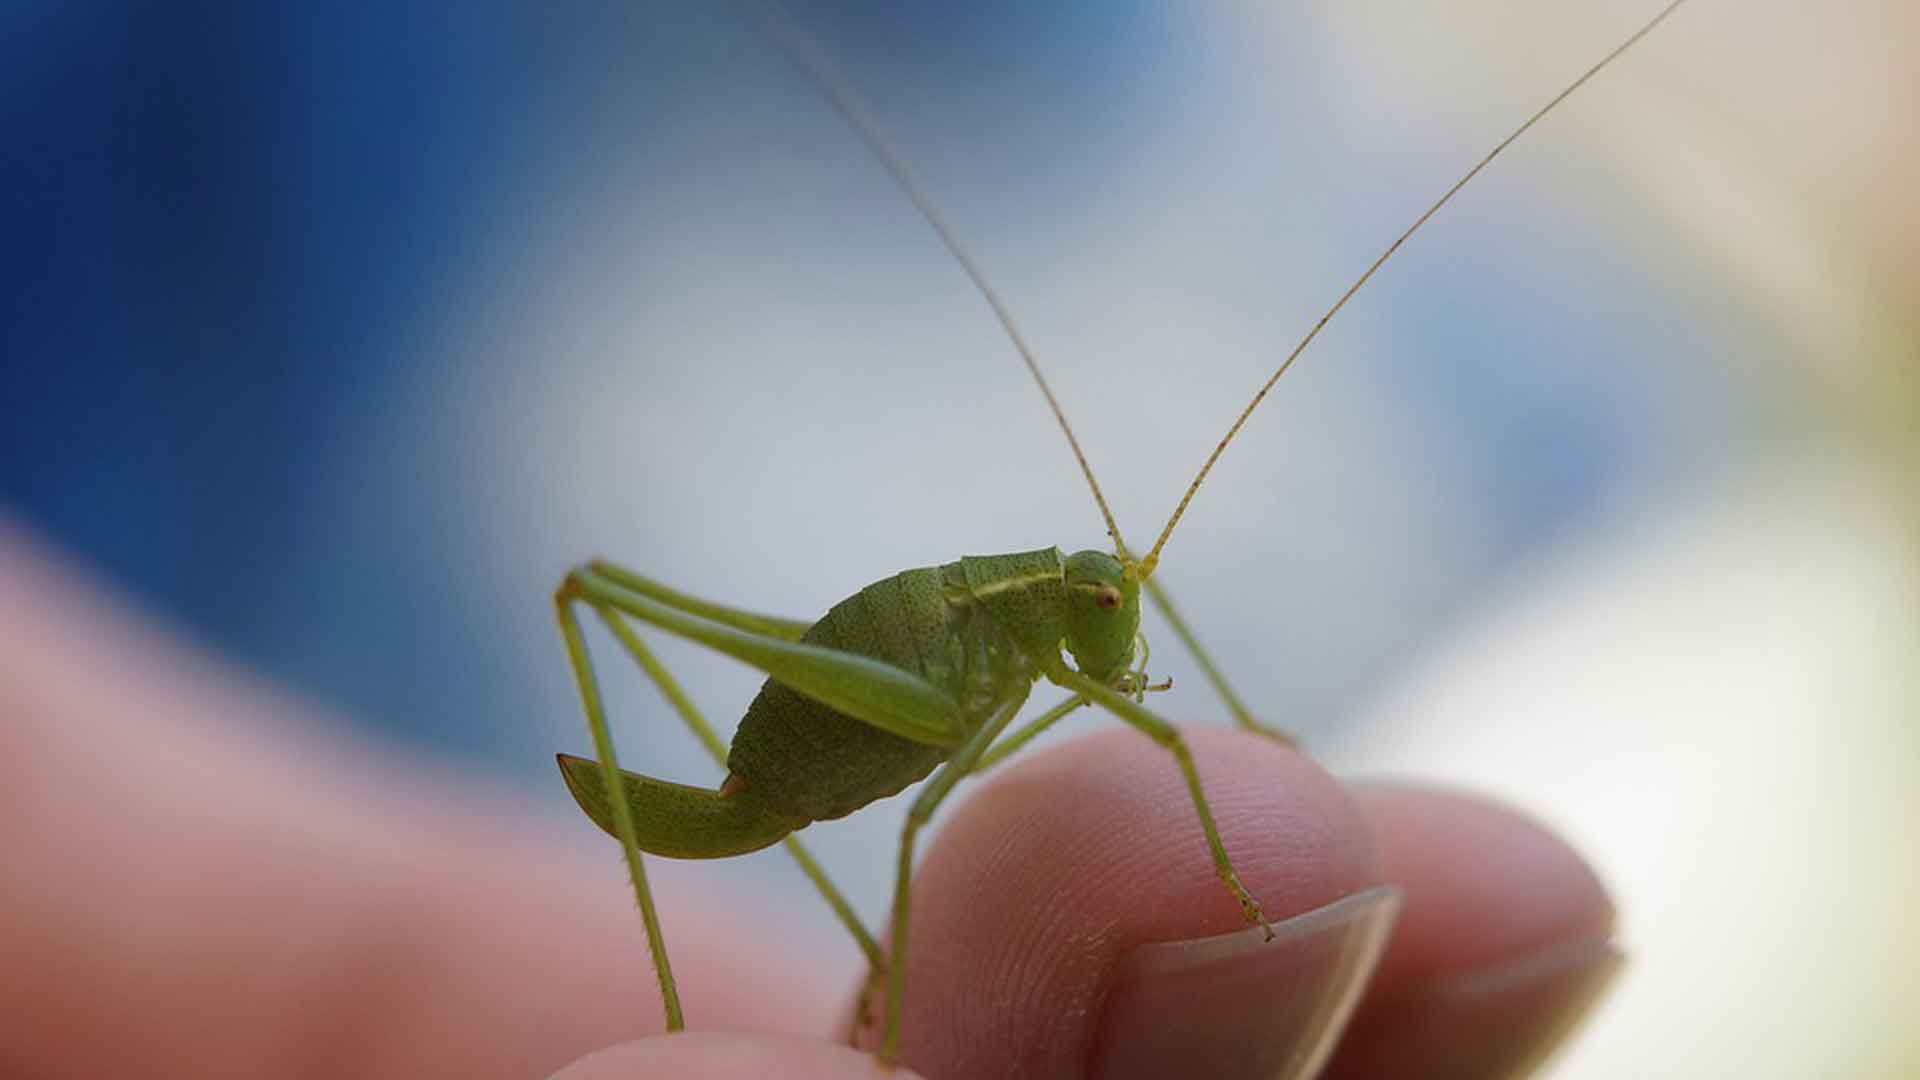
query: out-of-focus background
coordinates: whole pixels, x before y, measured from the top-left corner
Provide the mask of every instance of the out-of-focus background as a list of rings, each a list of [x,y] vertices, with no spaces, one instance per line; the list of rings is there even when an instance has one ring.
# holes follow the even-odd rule
[[[951,259],[744,6],[14,3],[0,26],[1,505],[190,636],[379,736],[458,761],[558,816],[570,813],[549,754],[587,745],[547,599],[566,566],[598,554],[722,602],[807,616],[886,573],[974,553],[1105,542],[1066,448],[1013,353]],[[1900,1076],[1920,1068],[1915,784],[1920,758],[1920,247],[1920,12],[1899,0],[1830,5],[1696,0],[1470,186],[1327,330],[1227,455],[1168,550],[1163,577],[1246,697],[1343,771],[1415,773],[1476,786],[1524,804],[1583,845],[1618,896],[1630,973],[1559,1071],[1566,1076]],[[793,16],[850,75],[1021,318],[1134,544],[1149,540],[1231,415],[1319,312],[1396,232],[1511,126],[1650,15],[1653,3],[1380,3],[1249,8],[792,3]],[[601,648],[627,763],[690,782],[716,775],[643,681]],[[809,832],[866,912],[882,907],[899,800]],[[792,896],[795,927],[835,933],[796,872],[772,855],[668,871]],[[729,661],[662,644],[698,701],[730,724],[758,680]],[[1149,621],[1156,670],[1182,684],[1155,704],[1187,723],[1222,715],[1172,638]]]

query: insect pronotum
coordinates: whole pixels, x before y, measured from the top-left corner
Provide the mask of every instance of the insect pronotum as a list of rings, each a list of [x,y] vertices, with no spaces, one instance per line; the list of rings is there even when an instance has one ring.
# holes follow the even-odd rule
[[[1259,902],[1241,883],[1212,818],[1201,781],[1179,731],[1144,705],[1146,694],[1168,688],[1148,680],[1139,623],[1142,592],[1160,610],[1242,729],[1285,741],[1287,736],[1258,724],[1152,578],[1164,549],[1211,469],[1266,395],[1329,321],[1402,245],[1503,150],[1684,3],[1674,0],[1509,133],[1398,236],[1332,304],[1257,390],[1206,459],[1143,557],[1128,546],[1063,411],[1006,307],[836,68],[776,8],[768,17],[772,31],[926,220],[987,302],[1055,416],[1098,508],[1113,549],[1062,554],[1058,548],[959,559],[883,577],[809,622],[756,614],[685,594],[622,567],[597,560],[568,573],[554,594],[556,614],[585,708],[595,759],[558,756],[565,783],[588,817],[620,842],[644,925],[670,1031],[685,1022],[641,854],[716,859],[783,843],[859,945],[872,973],[862,1003],[884,981],[884,1021],[878,1056],[891,1061],[900,1043],[913,858],[916,836],[958,781],[996,764],[1077,707],[1098,706],[1160,744],[1182,774],[1217,874],[1250,924],[1267,924]],[[679,784],[620,770],[577,615],[579,604],[591,609],[728,773],[716,790]],[[930,777],[912,805],[900,844],[888,950],[884,950],[794,834],[812,821],[836,819]],[[635,632],[632,619],[755,666],[768,676],[727,746]],[[1034,685],[1044,680],[1066,695],[1023,726],[1012,728]]]

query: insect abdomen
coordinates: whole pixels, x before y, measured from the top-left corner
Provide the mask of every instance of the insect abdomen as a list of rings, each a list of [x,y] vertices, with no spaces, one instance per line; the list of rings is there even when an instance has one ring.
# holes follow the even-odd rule
[[[968,594],[957,564],[906,571],[872,584],[838,604],[810,628],[801,640],[878,659],[917,673],[954,695],[974,724],[1011,690],[1024,690],[1033,680],[1033,665]],[[730,773],[777,806],[815,821],[837,818],[919,781],[950,754],[950,749],[915,742],[881,731],[768,679],[744,715],[728,756]]]

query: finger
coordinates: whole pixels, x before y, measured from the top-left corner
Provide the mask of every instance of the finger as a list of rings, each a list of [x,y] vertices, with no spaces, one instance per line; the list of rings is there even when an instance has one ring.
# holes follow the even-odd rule
[[[1523,1075],[1551,1052],[1592,1005],[1620,966],[1621,955],[1611,943],[1613,906],[1593,872],[1567,844],[1528,817],[1479,797],[1402,784],[1368,783],[1352,789],[1373,827],[1386,875],[1404,890],[1404,907],[1376,976],[1328,1070],[1329,1077],[1477,1077]]]
[[[800,1080],[919,1080],[909,1069],[897,1069],[881,1074],[871,1056],[843,1045],[782,1037],[714,1032],[662,1036],[625,1043],[591,1054],[554,1074],[550,1080],[639,1080],[666,1077],[699,1077],[705,1080],[762,1080],[767,1077]]]
[[[1382,882],[1365,820],[1337,783],[1310,763],[1268,739],[1211,728],[1187,732],[1226,849],[1242,879],[1279,926],[1277,942],[1244,925],[1239,906],[1216,877],[1191,800],[1171,755],[1135,732],[1119,730],[1081,739],[1008,766],[951,817],[915,875],[901,1060],[930,1076],[1298,1075],[1321,1061],[1377,953],[1394,906],[1391,891],[1369,891]]]
[[[345,740],[322,738],[291,703],[223,673],[154,630],[136,623],[0,521],[0,806],[0,1014],[8,1017],[7,1060],[23,1075],[136,1075],[185,1062],[196,1075],[521,1076],[542,1074],[592,1048],[659,1029],[662,1015],[638,919],[614,848],[596,841],[584,858],[574,838],[601,839],[589,826],[558,830],[444,772]],[[804,991],[805,946],[777,940],[761,921],[669,887],[661,898],[689,1012],[700,1022],[813,1032],[831,1024],[831,1008]]]

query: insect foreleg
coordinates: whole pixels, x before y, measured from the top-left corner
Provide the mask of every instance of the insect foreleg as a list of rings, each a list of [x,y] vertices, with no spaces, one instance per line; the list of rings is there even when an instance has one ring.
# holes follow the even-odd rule
[[[1018,713],[1027,698],[1027,688],[1021,687],[1014,696],[968,738],[959,750],[935,772],[912,804],[902,835],[894,895],[887,981],[887,1003],[884,1030],[878,1059],[890,1063],[897,1053],[903,1003],[913,850],[918,831],[929,822],[941,802],[959,780],[974,771],[986,750]]]
[[[689,613],[625,587],[588,569],[571,571],[562,589],[571,589],[596,606],[606,605],[671,633],[707,646],[759,669],[794,690],[878,729],[927,745],[956,748],[968,737],[959,705],[949,694],[912,672],[869,657],[736,628],[713,619]]]
[[[1067,667],[1064,663],[1057,663],[1047,674],[1050,681],[1076,692],[1146,734],[1174,756],[1187,785],[1218,875],[1239,903],[1247,921],[1264,927],[1269,941],[1274,933],[1258,902],[1241,883],[1226,852],[1204,794],[1188,746],[1177,729],[1145,708],[1112,689]]]
[[[641,913],[662,997],[668,1031],[684,1030],[684,1019],[653,899],[645,874],[632,809],[623,798],[610,799],[613,818]],[[572,603],[576,595],[565,581],[553,596],[557,619],[576,678],[606,790],[610,792],[621,791],[622,783],[598,687]]]
[[[1015,753],[1035,737],[1071,712],[1087,703],[1085,698],[1077,694],[1069,697],[991,747],[983,754],[972,770],[976,774],[983,772]]]
[[[1149,598],[1165,618],[1189,653],[1195,660],[1233,717],[1236,727],[1266,736],[1289,746],[1296,746],[1296,740],[1282,731],[1263,725],[1256,719],[1227,682],[1223,673],[1203,648],[1186,622],[1178,613],[1157,577],[1148,577],[1144,583]]]
[[[726,766],[727,747],[665,667],[626,622],[613,609],[600,607],[595,609],[616,639],[641,668],[723,770]],[[884,972],[887,964],[875,938],[862,923],[852,907],[801,842],[791,835],[782,841],[788,853],[796,862],[855,940],[874,972]],[[704,605],[707,610],[715,609],[717,605]]]

